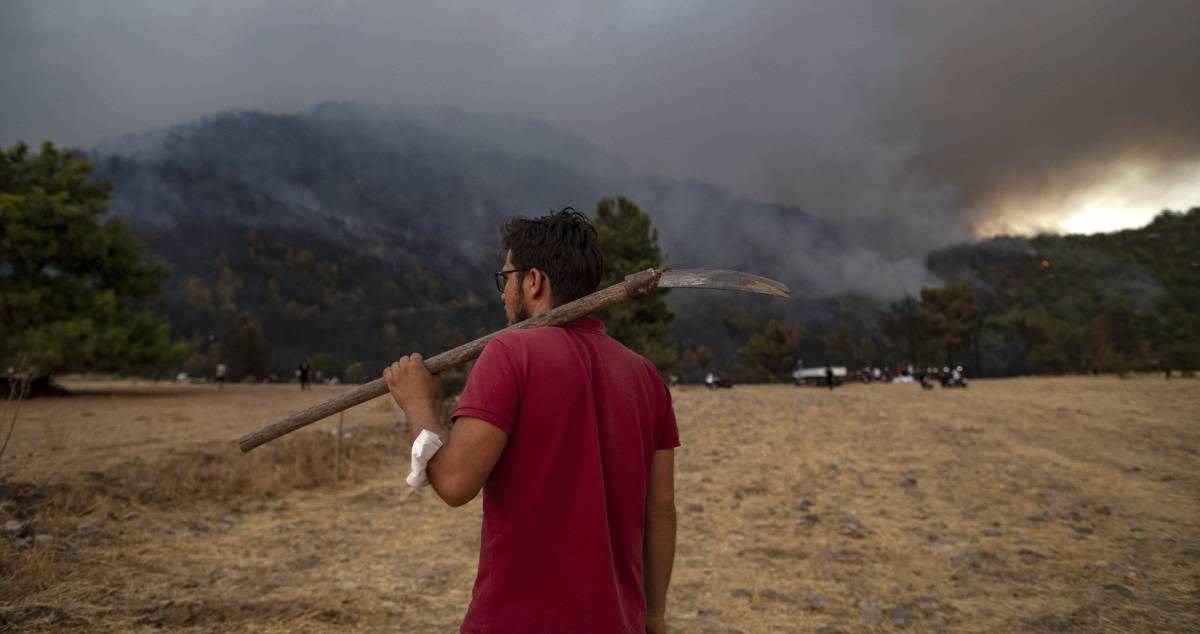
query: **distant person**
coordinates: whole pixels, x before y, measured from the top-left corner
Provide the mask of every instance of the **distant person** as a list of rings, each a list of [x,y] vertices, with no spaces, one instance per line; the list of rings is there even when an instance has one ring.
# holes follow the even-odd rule
[[[226,373],[226,365],[222,362],[218,362],[215,369],[215,381],[218,386],[218,390],[223,389],[223,385],[225,381]]]
[[[297,368],[297,375],[299,378],[300,384],[302,391],[310,389],[310,366],[307,361],[303,361]]]
[[[949,372],[943,383],[943,387],[960,388],[967,388],[968,382],[965,373],[965,371],[961,365],[957,365],[951,370]]]
[[[827,364],[825,371],[826,382],[829,390],[833,391],[834,387],[834,372],[831,366]]]
[[[705,384],[708,389],[714,389],[716,386],[716,378],[713,372],[709,372],[705,379]]]

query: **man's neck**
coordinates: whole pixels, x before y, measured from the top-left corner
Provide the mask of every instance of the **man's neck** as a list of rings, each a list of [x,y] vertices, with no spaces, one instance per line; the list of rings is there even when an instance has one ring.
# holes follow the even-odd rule
[[[538,302],[531,302],[531,305],[527,306],[529,317],[537,317],[548,312],[555,307],[548,301],[540,301]]]

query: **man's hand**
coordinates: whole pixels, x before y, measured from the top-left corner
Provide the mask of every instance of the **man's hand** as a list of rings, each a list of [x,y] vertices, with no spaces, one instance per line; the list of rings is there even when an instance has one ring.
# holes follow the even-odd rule
[[[383,376],[394,399],[404,411],[410,424],[409,433],[414,441],[424,429],[441,436],[444,443],[427,465],[427,475],[434,490],[449,506],[462,506],[477,496],[507,443],[507,434],[491,423],[469,417],[460,417],[450,432],[439,422],[435,405],[441,386],[441,378],[429,373],[420,355],[415,353],[402,358],[384,370]]]
[[[646,634],[666,634],[667,630],[664,616],[646,616],[645,629]]]
[[[422,356],[418,353],[413,353],[402,358],[383,370],[383,377],[395,401],[410,417],[417,411],[432,410],[441,389],[441,378],[430,373],[424,364]]]

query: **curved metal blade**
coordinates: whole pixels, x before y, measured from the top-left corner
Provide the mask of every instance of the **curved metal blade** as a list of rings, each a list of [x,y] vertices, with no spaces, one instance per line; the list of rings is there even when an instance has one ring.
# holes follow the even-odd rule
[[[790,292],[786,285],[774,280],[756,275],[737,271],[701,269],[665,269],[662,274],[657,286],[661,288],[698,288],[743,291],[790,298]]]

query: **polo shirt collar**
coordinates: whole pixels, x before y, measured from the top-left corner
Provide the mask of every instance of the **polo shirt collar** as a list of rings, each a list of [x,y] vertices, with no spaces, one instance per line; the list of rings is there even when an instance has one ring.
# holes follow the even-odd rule
[[[604,323],[597,319],[589,316],[584,316],[566,324],[566,327],[583,330],[599,334],[605,334],[606,330]]]

